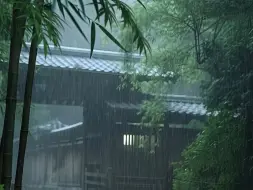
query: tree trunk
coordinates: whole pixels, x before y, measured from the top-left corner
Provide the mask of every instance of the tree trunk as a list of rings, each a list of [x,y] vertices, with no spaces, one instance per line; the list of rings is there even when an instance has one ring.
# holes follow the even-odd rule
[[[253,169],[252,171],[253,163],[253,158],[252,160],[253,154],[253,115],[252,111],[253,107],[253,91],[252,87],[253,83],[253,79],[251,75],[249,78],[249,82],[248,87],[249,94],[248,105],[246,105],[246,111],[245,116],[246,120],[245,133],[244,139],[245,137],[245,155],[243,167],[243,176],[244,174],[243,182],[243,186],[240,186],[241,189],[253,189]],[[247,68],[248,72],[252,72],[253,68]],[[248,64],[251,65],[250,61],[248,61]]]
[[[253,189],[253,169],[252,171],[253,163],[253,158],[252,160],[253,154],[253,111],[252,113],[253,107],[253,77],[251,73],[253,72],[253,66],[251,62],[253,58],[253,54],[248,50],[244,50],[243,54],[245,58],[244,65],[242,65],[242,70],[245,72],[244,75],[249,77],[245,78],[246,82],[247,95],[246,103],[244,103],[245,107],[245,111],[244,116],[246,120],[245,127],[244,135],[245,145],[245,153],[243,161],[243,167],[241,180],[238,185],[238,189],[243,189],[247,190],[249,189]]]
[[[29,128],[30,108],[31,104],[32,94],[33,85],[34,77],[36,62],[38,42],[38,40],[35,29],[34,27],[33,32],[33,37],[30,49],[29,57],[29,61],[27,75],[25,88],[24,101],[22,119],[20,136],[19,147],[16,172],[15,183],[15,190],[21,190],[22,188],[22,181],[24,165],[25,152],[26,150],[28,132]]]
[[[238,189],[243,189],[247,190],[249,189],[253,189],[253,179],[252,181],[253,174],[252,169],[253,165],[252,160],[253,153],[252,134],[252,117],[246,116],[247,122],[246,121],[245,138],[245,156],[244,158],[242,179],[240,183],[237,185]],[[249,110],[248,113],[250,113]],[[250,115],[252,115],[251,113]]]
[[[3,159],[4,145],[3,141],[5,141],[3,139],[5,135],[3,134],[7,133],[5,131],[7,130],[3,130],[2,133],[2,135],[0,145],[0,184],[4,183],[3,182]]]
[[[19,62],[23,39],[25,31],[25,27],[26,21],[25,12],[23,8],[25,5],[26,0],[22,0],[13,4],[12,21],[12,29],[9,59],[8,78],[7,88],[6,103],[5,114],[3,134],[1,143],[3,143],[3,162],[1,163],[2,167],[3,183],[6,190],[9,190],[11,186],[12,173],[13,141],[14,131],[15,117],[17,98],[17,86],[18,82]]]

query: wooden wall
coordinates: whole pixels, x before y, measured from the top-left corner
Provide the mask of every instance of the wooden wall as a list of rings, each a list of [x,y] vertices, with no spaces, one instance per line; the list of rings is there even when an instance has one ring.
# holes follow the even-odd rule
[[[82,164],[82,154],[83,144],[82,140],[79,135],[80,135],[79,129],[76,129],[66,133],[66,131],[45,136],[40,139],[34,144],[30,143],[27,149],[25,162],[24,173],[24,179],[23,181],[24,185],[29,184],[37,185],[56,186],[56,185],[61,186],[69,185],[76,186],[81,186]],[[72,135],[75,134],[75,136]]]
[[[142,133],[140,133],[140,130],[135,130],[136,126],[116,126],[113,131],[115,135],[116,134],[112,140],[114,141],[113,152],[113,168],[114,172],[118,175],[125,176],[132,176],[155,177],[163,177],[167,171],[168,166],[170,161],[178,161],[181,157],[181,153],[185,147],[191,143],[195,139],[197,134],[200,131],[185,129],[170,129],[166,130],[160,127],[159,132],[152,131],[149,129],[142,129]]]
[[[197,131],[186,129],[170,129],[166,131],[161,130],[158,134],[160,139],[156,148],[152,148],[149,136],[151,135],[150,130],[145,130],[143,129],[141,134],[139,130],[135,130],[136,127],[126,126],[114,126],[111,142],[112,146],[112,155],[110,157],[114,174],[119,177],[145,177],[154,178],[165,177],[168,167],[169,161],[175,161],[180,159],[181,151],[196,137]],[[55,139],[40,148],[37,145],[37,149],[29,150],[26,155],[24,184],[28,183],[52,186],[56,185],[61,186],[69,186],[82,187],[82,180],[83,172],[82,162],[84,161],[83,152],[83,140],[77,140],[73,136],[72,140],[66,141],[64,143],[63,135],[61,139],[59,137],[58,142],[53,143],[57,137],[50,137]],[[89,166],[89,171],[99,169],[105,173],[103,164],[108,164],[105,157],[107,149],[103,146],[103,142],[99,141],[98,139],[102,140],[102,138],[93,138],[93,140],[91,135],[86,141],[88,145],[87,153],[88,161],[85,166]],[[136,137],[141,137],[148,139],[147,143],[144,146],[141,139]],[[164,133],[168,133],[166,139],[162,139]],[[126,143],[126,138],[128,139]]]

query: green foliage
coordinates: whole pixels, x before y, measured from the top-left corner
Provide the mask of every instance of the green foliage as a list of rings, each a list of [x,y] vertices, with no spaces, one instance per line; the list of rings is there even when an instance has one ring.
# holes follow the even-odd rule
[[[136,22],[131,8],[124,2],[117,0],[97,0],[87,4],[84,4],[82,0],[80,0],[76,3],[69,1],[62,0],[44,1],[43,10],[37,5],[38,1],[22,2],[13,0],[8,2],[4,1],[1,1],[1,8],[0,21],[2,20],[0,29],[1,35],[5,34],[9,35],[10,31],[6,30],[5,24],[10,27],[10,9],[6,9],[11,7],[13,3],[18,3],[21,9],[28,9],[24,12],[28,14],[22,16],[28,16],[28,20],[26,28],[27,38],[29,42],[34,37],[32,33],[33,27],[35,25],[36,36],[39,36],[39,42],[43,42],[45,55],[47,55],[49,48],[49,42],[53,42],[54,46],[60,47],[61,36],[59,30],[63,28],[62,22],[63,24],[66,13],[87,42],[90,41],[91,47],[91,56],[94,48],[96,35],[96,27],[100,29],[108,38],[126,52],[126,48],[105,28],[108,26],[112,29],[112,25],[117,25],[122,22],[125,27],[131,28],[131,31],[135,36],[132,42],[137,44],[136,46],[140,53],[148,54],[151,50],[149,43],[143,35]],[[91,36],[89,41],[88,38],[82,29],[83,25],[91,27]],[[96,17],[92,19],[91,15],[87,15],[85,10],[93,7],[96,11]],[[61,15],[59,15],[52,10],[56,5],[59,8]],[[77,22],[76,18],[80,18],[82,22]],[[117,16],[119,12],[121,15]],[[60,16],[64,17],[62,20]],[[141,1],[138,2],[142,5]],[[102,22],[101,19],[105,19]],[[8,15],[8,19],[6,19]]]
[[[158,97],[161,95],[170,94],[173,86],[178,86],[180,89],[180,84],[194,85],[205,78],[206,74],[199,68],[195,57],[194,40],[194,32],[197,25],[193,28],[191,19],[187,18],[192,10],[188,9],[189,5],[189,1],[179,1],[161,0],[159,1],[144,1],[146,10],[141,9],[140,5],[136,4],[133,9],[137,19],[138,24],[144,32],[145,37],[150,41],[152,49],[152,55],[143,59],[141,63],[138,63],[138,68],[144,68],[144,74],[155,74],[147,81],[139,80],[139,69],[136,73],[136,62],[132,62],[126,59],[126,69],[135,75],[125,77],[125,82],[131,81],[133,88],[142,92],[157,95],[154,99],[144,102],[142,113],[144,121],[156,122],[164,120],[163,119],[165,108],[161,102],[165,100]],[[131,43],[133,36],[131,32],[128,28],[124,28],[120,33],[121,41],[130,52],[136,52],[135,44]],[[199,9],[198,5],[194,3],[195,9]]]
[[[91,3],[85,4],[80,0],[76,4],[69,1],[54,0],[53,3],[55,6],[57,3],[61,13],[65,18],[65,13],[67,13],[79,31],[88,42],[88,39],[82,30],[81,24],[77,23],[75,19],[75,15],[83,21],[83,23],[91,27],[91,56],[93,51],[95,43],[95,36],[96,38],[95,32],[96,32],[95,28],[98,27],[106,36],[123,50],[127,52],[127,50],[106,28],[108,25],[111,29],[113,25],[118,26],[121,22],[124,28],[126,27],[130,29],[134,37],[130,43],[136,44],[136,48],[138,49],[140,54],[144,52],[146,56],[151,52],[151,48],[148,42],[142,33],[139,27],[136,22],[135,17],[131,8],[131,7],[122,1],[118,0],[93,0]],[[95,7],[96,15],[95,19],[91,18],[90,16],[86,14],[86,7],[91,8],[92,5],[94,9]],[[142,1],[137,2],[143,7]],[[73,10],[75,14],[71,14],[73,13],[69,10]],[[103,24],[101,24],[101,19],[103,19]],[[120,16],[117,14],[120,13]]]
[[[244,142],[244,119],[233,117],[231,112],[222,109],[222,112],[215,117],[210,118],[208,123],[201,134],[197,138],[182,154],[183,160],[175,164],[174,177],[174,190],[181,190],[212,189],[221,190],[230,190],[234,189],[235,185],[238,181],[238,178],[241,172],[243,162]]]
[[[174,1],[162,0],[160,1],[155,1],[147,2],[145,5],[147,9],[146,11],[141,10],[139,5],[136,5],[133,9],[135,10],[135,14],[137,18],[137,22],[145,33],[144,34],[151,43],[152,51],[152,57],[148,57],[148,59],[143,62],[144,66],[149,68],[154,67],[159,70],[161,74],[172,72],[176,75],[178,75],[186,81],[190,83],[194,82],[202,77],[202,73],[197,66],[194,57],[195,51],[194,46],[193,31],[192,27],[187,25],[182,21],[189,17],[179,9],[181,4],[183,4],[183,1]],[[126,27],[120,34],[123,44],[126,44],[130,51],[134,52],[135,51],[133,43],[129,43],[133,37],[130,31]],[[165,79],[160,79],[163,81]]]
[[[0,39],[1,43],[8,40],[10,36],[11,17],[11,7],[9,3],[5,1],[1,1],[0,4],[0,24],[1,22],[0,29]],[[4,51],[4,49],[0,49],[0,52]]]
[[[253,152],[245,151],[245,144],[250,144],[252,137],[253,81],[253,67],[251,61],[253,57],[252,50],[253,9],[251,0],[243,1],[224,1],[160,0],[146,2],[147,14],[137,9],[139,20],[147,38],[152,42],[153,58],[148,57],[142,64],[149,66],[157,67],[164,73],[171,71],[182,81],[188,82],[203,81],[203,94],[208,111],[219,111],[218,116],[211,118],[203,131],[193,144],[184,151],[182,161],[176,164],[174,190],[195,189],[235,189],[241,187],[247,177],[252,175],[252,160]],[[151,103],[145,105],[146,109],[145,113],[150,116],[155,115],[150,120],[160,119],[160,115],[153,114],[159,109]],[[158,88],[163,88],[163,90],[152,88],[159,93],[169,91],[170,81],[160,78],[160,84]],[[122,33],[124,44],[133,36],[125,29]],[[134,84],[141,90],[142,82],[134,80]],[[131,43],[127,47],[134,52],[135,50]],[[247,135],[245,138],[245,131],[250,131]],[[150,84],[154,84],[154,79]]]
[[[8,42],[10,35],[11,18],[10,11],[10,6],[7,2],[3,1],[1,1],[0,4],[0,40],[0,63],[1,63],[7,59],[9,55],[9,46]]]
[[[164,116],[165,110],[165,108],[164,101],[160,99],[156,99],[152,101],[148,100],[144,102],[143,103],[140,111],[139,114],[143,115],[142,120],[143,123],[149,123],[156,124],[163,123]]]
[[[184,126],[185,128],[198,129],[204,129],[205,125],[203,122],[193,119],[194,120],[191,120],[188,124]]]
[[[62,25],[64,21],[61,19],[59,15],[52,11],[50,7],[48,7],[46,2],[44,2],[44,6],[38,6],[38,2],[37,1],[33,1],[30,3],[24,2],[24,9],[26,9],[26,11],[24,11],[28,14],[23,16],[27,16],[26,33],[26,37],[23,42],[29,41],[33,41],[31,40],[38,37],[38,44],[42,43],[44,47],[44,53],[46,57],[49,51],[49,44],[52,43],[57,47],[60,47],[61,37],[60,30],[63,29],[63,25]],[[24,45],[26,47],[25,42]]]
[[[212,37],[202,42],[199,51],[201,51],[202,68],[209,73],[210,79],[205,81],[203,86],[204,90],[203,94],[206,98],[206,104],[209,110],[217,110],[221,108],[221,115],[210,121],[212,121],[196,141],[184,154],[184,159],[176,171],[175,178],[180,178],[175,180],[174,185],[175,189],[209,189],[235,189],[241,186],[247,176],[250,175],[252,165],[248,165],[247,159],[252,156],[252,152],[245,152],[245,146],[252,137],[245,137],[245,130],[249,130],[253,124],[244,122],[253,116],[251,112],[253,104],[252,100],[253,68],[250,60],[252,60],[252,27],[251,23],[253,18],[251,14],[246,8],[249,4],[247,0],[239,6],[235,1],[228,3],[222,2],[217,2],[211,5],[206,2],[203,6],[205,19],[215,23],[210,28]],[[186,175],[190,176],[187,184],[179,181]],[[197,152],[197,148],[201,150],[201,143],[205,142],[202,151]],[[231,115],[239,117],[234,119]],[[225,110],[229,110],[229,116]],[[225,12],[216,11],[221,9]],[[198,165],[193,163],[194,159]]]

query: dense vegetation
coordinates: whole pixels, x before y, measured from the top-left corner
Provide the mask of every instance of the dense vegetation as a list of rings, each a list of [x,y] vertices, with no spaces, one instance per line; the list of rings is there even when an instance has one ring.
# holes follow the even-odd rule
[[[136,5],[134,12],[138,18],[137,22],[142,28],[137,27],[133,15],[128,6],[120,1],[100,1],[101,9],[94,3],[95,10],[99,17],[103,15],[104,23],[109,25],[118,24],[113,7],[117,8],[122,14],[121,19],[124,23],[124,27],[129,26],[121,32],[123,46],[96,20],[91,19],[85,15],[84,8],[82,1],[76,6],[70,2],[68,7],[58,3],[62,15],[69,14],[69,9],[76,13],[82,20],[90,26],[91,32],[91,51],[94,47],[96,27],[100,29],[119,46],[132,52],[147,52],[150,48],[147,42],[140,31],[145,31],[144,35],[151,43],[153,53],[152,57],[147,55],[143,63],[144,67],[147,72],[155,68],[157,76],[152,81],[144,82],[133,76],[131,80],[135,88],[142,91],[148,91],[158,95],[154,100],[145,102],[143,106],[144,120],[150,120],[154,123],[160,122],[163,118],[163,100],[159,95],[170,92],[172,83],[186,83],[190,85],[202,82],[203,96],[208,109],[211,115],[205,127],[194,143],[189,146],[182,154],[183,160],[175,164],[174,181],[174,190],[199,189],[214,189],[219,190],[230,189],[253,189],[252,168],[253,145],[252,141],[253,129],[253,87],[252,42],[253,0],[242,1],[236,0],[227,1],[209,0],[157,0],[144,2],[147,8],[144,12],[141,5]],[[16,109],[16,102],[14,98],[16,94],[19,57],[25,31],[33,44],[31,56],[30,82],[27,89],[26,102],[23,112],[24,117],[22,124],[23,132],[28,130],[31,103],[29,89],[32,85],[38,43],[42,42],[45,47],[45,54],[47,54],[49,41],[53,42],[58,47],[60,43],[60,37],[58,29],[62,24],[59,15],[54,14],[48,4],[35,1],[29,2],[23,1],[1,1],[0,12],[0,57],[1,61],[9,60],[9,78],[6,102],[6,107],[4,128],[8,133],[2,133],[1,146],[0,181],[6,185],[6,189],[10,189],[12,159],[13,133]],[[20,144],[22,149],[19,159],[17,174],[21,175],[16,182],[16,189],[20,189],[22,178],[22,166],[25,144]],[[73,17],[73,21],[84,37],[87,38]],[[26,140],[28,133],[22,133],[20,137]],[[3,73],[1,77],[3,82],[7,73]]]
[[[201,81],[202,95],[208,110],[212,113],[205,127],[194,143],[183,152],[183,160],[179,163],[175,163],[174,184],[174,190],[199,189],[252,189],[252,158],[253,154],[252,131],[253,81],[252,51],[252,19],[253,1],[239,1],[235,0],[225,1],[207,0],[203,1],[181,0],[146,1],[147,11],[145,13],[137,6],[135,10],[139,22],[146,33],[145,34],[152,43],[153,57],[145,60],[142,64],[158,68],[160,73],[167,73],[171,70],[176,77],[174,81],[170,78],[156,78],[148,85],[158,94],[169,92],[171,83],[180,80],[190,83]],[[159,111],[160,99],[154,99],[157,103],[153,112],[149,110],[150,106],[144,106],[149,117],[144,114],[145,117],[152,118],[156,116],[152,121],[158,118],[154,113],[164,113]],[[131,39],[131,35],[127,30],[123,30],[123,42],[127,43],[127,37]],[[142,83],[135,78],[131,78],[137,89],[141,90]],[[129,44],[128,48],[134,52],[134,48]]]

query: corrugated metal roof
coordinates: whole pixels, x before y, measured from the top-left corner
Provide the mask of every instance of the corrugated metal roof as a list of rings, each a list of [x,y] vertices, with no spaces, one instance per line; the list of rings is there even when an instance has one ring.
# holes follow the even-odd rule
[[[167,109],[167,111],[173,113],[186,114],[190,115],[203,116],[207,114],[207,111],[204,105],[205,104],[194,102],[187,102],[173,101],[167,100],[165,103],[165,105]],[[138,110],[141,108],[141,104],[120,103],[114,102],[107,102],[108,106],[113,108],[126,109],[133,109]]]

